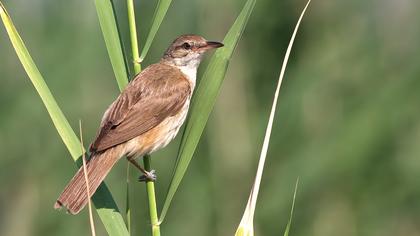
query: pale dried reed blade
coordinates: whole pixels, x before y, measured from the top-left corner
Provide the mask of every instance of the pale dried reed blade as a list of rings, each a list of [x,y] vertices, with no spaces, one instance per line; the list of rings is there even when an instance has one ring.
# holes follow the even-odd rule
[[[259,160],[257,172],[247,205],[240,223],[234,236],[245,236],[243,235],[251,236],[254,234],[253,225],[253,221],[255,209],[259,191],[262,175],[269,145],[275,113],[277,105],[278,98],[284,74],[290,54],[295,38],[298,29],[301,21],[308,6],[311,0],[309,0],[306,5],[302,12],[296,25],[285,54],[278,82],[273,101],[269,119],[268,124],[266,130],[264,141]]]

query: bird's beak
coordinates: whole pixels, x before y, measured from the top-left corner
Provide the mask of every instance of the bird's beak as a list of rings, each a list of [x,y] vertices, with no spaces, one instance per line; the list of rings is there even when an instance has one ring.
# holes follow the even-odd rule
[[[219,48],[224,46],[224,44],[219,42],[211,41],[207,41],[205,46],[203,46],[200,48],[207,50],[215,48]]]

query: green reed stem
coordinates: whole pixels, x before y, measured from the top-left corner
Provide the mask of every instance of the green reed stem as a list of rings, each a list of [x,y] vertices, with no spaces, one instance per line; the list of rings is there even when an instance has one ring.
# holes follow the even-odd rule
[[[136,25],[135,19],[134,0],[127,0],[128,16],[130,35],[131,47],[132,51],[133,61],[132,60],[135,74],[138,74],[141,70],[140,58],[139,56],[138,43]]]
[[[133,65],[135,74],[140,73],[141,69],[141,62],[139,57],[138,44],[137,34],[135,21],[134,0],[127,0],[128,15],[130,34],[131,45],[133,60]],[[152,226],[152,236],[160,236],[160,226],[159,226],[156,200],[154,182],[152,181],[146,181],[146,188],[148,197],[150,218]],[[146,155],[143,159],[144,163],[144,167],[146,171],[151,171],[151,165],[150,156]],[[128,215],[129,218],[129,211],[127,211]],[[128,195],[128,188],[127,193]]]
[[[134,4],[133,0],[127,0],[128,20],[129,24],[130,38],[132,53],[133,58],[132,61],[135,75],[141,71],[141,65],[138,63],[136,63],[136,58],[138,58],[138,44],[135,20],[134,5]],[[128,163],[127,166],[127,176],[126,199],[126,214],[127,226],[130,236],[131,234],[131,212],[130,195],[129,197],[130,191],[130,182],[129,177],[130,163]]]
[[[156,203],[155,193],[154,182],[149,180],[146,182],[146,186],[149,202],[149,211],[152,228],[152,235],[155,236],[160,236],[160,227]],[[151,169],[151,164],[150,155],[145,155],[143,158],[145,170],[150,171]]]

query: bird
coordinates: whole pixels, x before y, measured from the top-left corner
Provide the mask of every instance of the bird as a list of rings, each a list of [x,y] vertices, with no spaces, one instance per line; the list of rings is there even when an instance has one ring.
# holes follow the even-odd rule
[[[187,116],[191,99],[196,83],[197,71],[204,54],[212,49],[223,47],[223,43],[208,40],[198,35],[190,34],[178,36],[170,45],[159,62],[150,65],[134,77],[113,103],[108,107],[103,116],[96,137],[89,147],[90,155],[86,165],[89,184],[89,191],[87,191],[83,167],[80,168],[64,189],[54,204],[54,209],[66,208],[69,213],[74,215],[80,212],[85,206],[112,168],[123,156],[144,174],[139,180],[146,181],[156,181],[155,171],[146,171],[137,163],[136,159],[163,148],[174,139]]]

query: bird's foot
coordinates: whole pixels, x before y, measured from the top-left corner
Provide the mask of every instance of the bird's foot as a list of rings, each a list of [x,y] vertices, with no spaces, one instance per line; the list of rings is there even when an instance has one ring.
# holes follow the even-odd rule
[[[150,172],[145,171],[147,172],[145,174],[140,176],[138,179],[139,182],[145,182],[150,181],[155,182],[157,178],[156,172],[155,170],[151,170]]]

